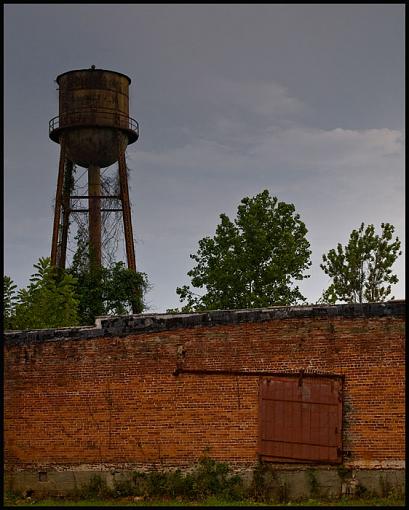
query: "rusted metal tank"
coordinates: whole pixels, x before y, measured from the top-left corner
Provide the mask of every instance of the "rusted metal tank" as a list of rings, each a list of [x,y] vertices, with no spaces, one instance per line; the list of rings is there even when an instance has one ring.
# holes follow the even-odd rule
[[[49,124],[49,137],[59,144],[63,135],[68,158],[79,166],[87,168],[91,165],[106,167],[118,161],[118,149],[119,145],[123,148],[137,140],[139,135],[138,123],[129,116],[129,86],[132,79],[121,73],[101,69],[93,68],[68,71],[58,76],[56,80],[59,86],[59,115],[51,120]]]

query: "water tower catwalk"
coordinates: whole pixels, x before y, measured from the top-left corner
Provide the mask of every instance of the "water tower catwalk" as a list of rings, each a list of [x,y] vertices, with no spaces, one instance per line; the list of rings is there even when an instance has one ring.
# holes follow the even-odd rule
[[[51,265],[65,269],[70,214],[80,212],[88,213],[88,237],[91,268],[102,266],[101,213],[122,211],[126,251],[128,267],[135,271],[136,266],[128,188],[127,170],[125,156],[126,147],[137,140],[139,135],[138,123],[129,116],[129,85],[131,81],[129,77],[121,73],[99,69],[92,65],[91,69],[74,70],[59,75],[56,80],[59,87],[59,115],[49,122],[49,137],[55,142],[60,144],[60,156],[55,205],[51,255]],[[119,192],[115,195],[104,194],[101,185],[101,168],[109,167],[118,161]],[[73,189],[71,184],[74,165],[86,168],[88,173],[87,193],[80,196],[72,195]],[[108,208],[100,205],[110,200],[119,201],[121,209]],[[88,208],[80,209],[72,207],[75,199],[78,204],[78,199],[87,200]]]

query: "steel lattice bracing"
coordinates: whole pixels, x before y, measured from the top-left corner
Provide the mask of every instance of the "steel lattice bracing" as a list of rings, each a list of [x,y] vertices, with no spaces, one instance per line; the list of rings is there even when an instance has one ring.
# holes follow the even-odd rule
[[[74,213],[84,213],[88,215],[88,224],[89,242],[92,264],[96,267],[102,265],[102,248],[103,244],[102,223],[102,213],[111,213],[122,212],[123,230],[124,230],[127,264],[130,269],[136,271],[136,262],[134,246],[126,161],[125,154],[125,148],[118,142],[118,169],[119,195],[104,194],[101,185],[101,168],[92,165],[88,169],[88,194],[84,195],[71,193],[75,192],[73,185],[73,163],[65,155],[63,142],[62,141],[55,203],[53,235],[51,253],[51,264],[57,267],[66,268],[67,247],[70,223],[70,216]],[[112,200],[120,201],[121,207],[101,207],[101,201]],[[73,201],[77,202],[83,200],[88,200],[88,208],[81,208],[73,206]]]

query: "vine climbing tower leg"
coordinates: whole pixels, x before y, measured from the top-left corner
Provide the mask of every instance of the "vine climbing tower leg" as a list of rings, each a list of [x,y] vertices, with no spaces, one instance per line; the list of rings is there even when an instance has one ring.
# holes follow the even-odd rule
[[[70,196],[72,189],[73,162],[68,159],[66,159],[64,180],[62,196],[62,219],[61,240],[60,255],[57,266],[65,269],[66,263],[67,241],[68,237],[69,225],[69,219],[70,211],[71,207]]]

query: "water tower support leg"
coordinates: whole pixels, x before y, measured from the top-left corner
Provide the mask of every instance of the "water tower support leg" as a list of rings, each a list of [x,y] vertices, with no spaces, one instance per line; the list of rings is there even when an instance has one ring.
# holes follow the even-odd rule
[[[118,161],[120,188],[120,193],[122,204],[124,229],[128,268],[136,272],[136,265],[131,218],[131,212],[130,208],[128,184],[126,163],[125,156],[125,151],[120,148]]]
[[[57,266],[58,244],[59,237],[60,221],[62,202],[62,195],[64,179],[65,167],[65,148],[64,139],[62,138],[60,145],[60,153],[59,170],[57,182],[57,186],[55,202],[54,217],[53,231],[51,253],[51,264],[54,268]]]
[[[66,265],[66,261],[67,243],[69,227],[70,204],[71,184],[73,168],[73,162],[68,159],[67,158],[66,163],[64,181],[63,189],[62,204],[62,232],[60,254],[58,266],[65,269]]]

